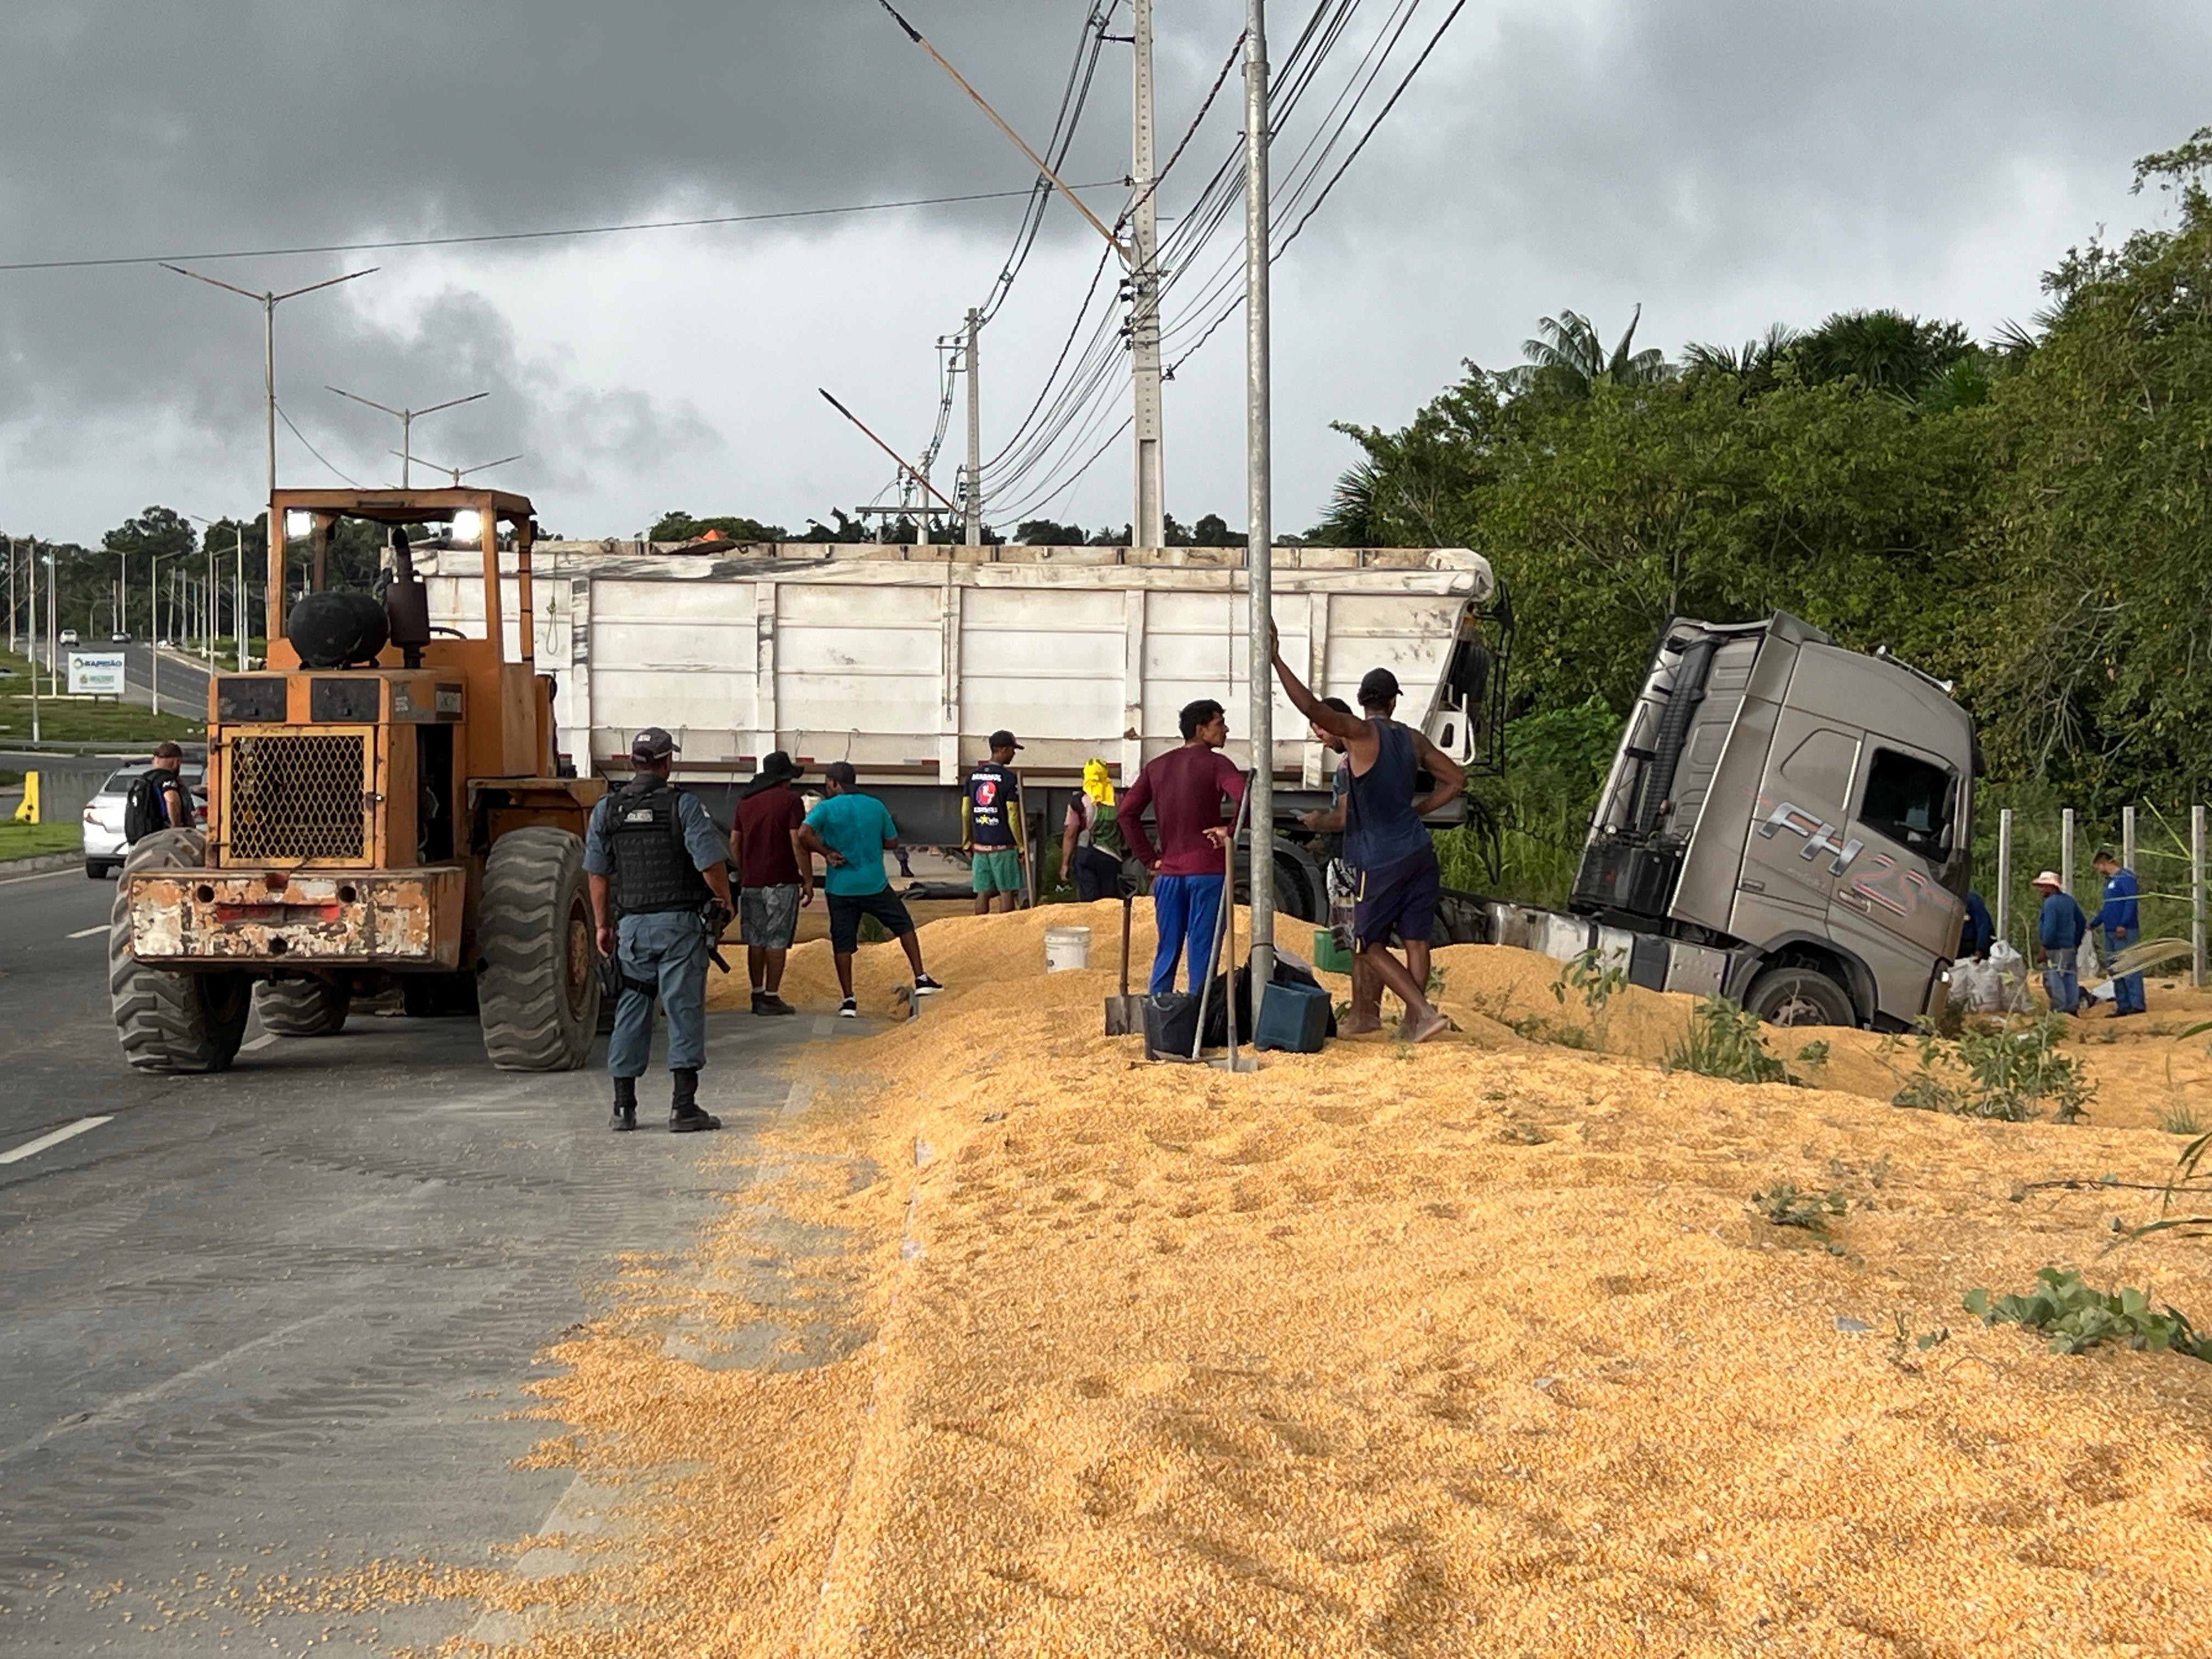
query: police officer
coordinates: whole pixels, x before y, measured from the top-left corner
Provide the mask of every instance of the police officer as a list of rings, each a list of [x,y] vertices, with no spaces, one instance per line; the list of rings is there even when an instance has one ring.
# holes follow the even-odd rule
[[[635,1083],[649,1060],[653,1000],[657,994],[667,1012],[667,1063],[673,1082],[670,1130],[680,1133],[720,1129],[721,1121],[696,1106],[697,1076],[704,1060],[706,969],[709,953],[731,912],[725,840],[695,796],[673,788],[668,780],[676,745],[666,730],[649,727],[637,733],[632,746],[633,779],[602,799],[589,821],[584,856],[601,955],[616,957],[622,988],[607,1058],[615,1094],[611,1128],[623,1132],[637,1127]],[[619,933],[611,920],[611,899],[620,909]]]

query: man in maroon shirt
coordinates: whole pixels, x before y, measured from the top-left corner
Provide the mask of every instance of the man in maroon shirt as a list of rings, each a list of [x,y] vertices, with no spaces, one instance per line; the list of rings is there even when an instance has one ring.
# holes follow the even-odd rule
[[[778,994],[800,906],[811,903],[811,860],[798,855],[796,834],[805,820],[805,804],[790,786],[802,773],[786,751],[767,755],[753,783],[738,802],[730,836],[730,855],[740,875],[740,912],[750,982],[752,1012],[757,1015],[788,1015],[797,1012]]]
[[[1223,705],[1209,699],[1194,702],[1182,708],[1178,720],[1184,744],[1149,762],[1116,805],[1116,819],[1127,844],[1152,875],[1158,942],[1150,990],[1156,997],[1172,990],[1178,957],[1187,962],[1186,984],[1196,994],[1210,961],[1224,884],[1224,857],[1232,821],[1223,813],[1224,799],[1241,803],[1246,786],[1243,775],[1219,752],[1229,734]],[[1158,836],[1158,850],[1141,821],[1147,805],[1153,810]]]

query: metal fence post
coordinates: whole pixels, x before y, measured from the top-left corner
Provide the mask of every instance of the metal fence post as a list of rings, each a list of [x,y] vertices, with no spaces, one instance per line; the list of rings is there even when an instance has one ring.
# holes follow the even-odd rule
[[[2137,836],[2137,809],[2132,805],[2122,809],[2122,866],[2132,872],[2136,868]]]
[[[2012,837],[2014,814],[2012,808],[2000,810],[1998,830],[1998,864],[1994,923],[1996,938],[2007,940],[2012,883]]]
[[[2071,896],[2074,890],[2075,851],[2076,816],[2074,809],[2067,808],[2062,811],[2062,844],[2058,872],[2063,890]]]
[[[2192,974],[2193,983],[2201,989],[2206,983],[2206,911],[2207,897],[2205,884],[2206,809],[2203,804],[2191,806],[2191,882]]]

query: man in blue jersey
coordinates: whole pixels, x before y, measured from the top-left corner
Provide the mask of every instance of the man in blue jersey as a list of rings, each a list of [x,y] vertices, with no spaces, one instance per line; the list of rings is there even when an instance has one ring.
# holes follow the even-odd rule
[[[1282,659],[1279,637],[1272,641],[1273,666],[1289,699],[1316,729],[1341,738],[1349,775],[1345,804],[1344,858],[1358,872],[1358,893],[1353,928],[1359,957],[1406,1006],[1402,1032],[1410,1042],[1425,1042],[1449,1029],[1449,1019],[1426,1000],[1425,981],[1389,951],[1394,932],[1424,964],[1441,884],[1435,848],[1422,818],[1455,799],[1466,784],[1464,770],[1418,732],[1392,719],[1401,690],[1391,670],[1377,667],[1363,678],[1358,691],[1361,714],[1341,714],[1312,692]],[[1415,798],[1416,775],[1427,771],[1434,785],[1424,797]]]
[[[963,850],[969,853],[975,915],[989,913],[994,893],[1004,894],[1006,911],[1018,907],[1024,887],[1024,820],[1018,775],[1012,767],[1015,755],[1022,747],[1011,731],[1000,729],[989,736],[989,758],[969,769],[963,798]]]
[[[2100,848],[2094,856],[2094,865],[2104,880],[2102,903],[2094,922],[2104,933],[2107,963],[2112,975],[2116,1018],[2147,1012],[2142,973],[2121,974],[2114,957],[2141,941],[2137,878],[2133,870],[2123,867],[2109,848]]]

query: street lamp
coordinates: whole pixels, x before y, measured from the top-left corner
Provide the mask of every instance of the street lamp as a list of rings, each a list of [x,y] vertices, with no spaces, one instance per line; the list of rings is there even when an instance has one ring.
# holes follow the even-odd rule
[[[326,389],[338,395],[399,419],[403,428],[403,449],[398,453],[403,461],[402,489],[409,488],[410,483],[411,423],[414,418],[481,399],[489,395],[488,390],[421,409],[395,409],[340,388],[326,385]]]
[[[424,458],[426,465],[434,471],[445,472],[450,476],[453,488],[460,488],[464,478],[480,471],[504,465],[525,458],[520,453],[508,457],[465,468],[445,466]],[[401,452],[387,452],[398,456]]]
[[[274,391],[274,315],[276,307],[284,301],[345,283],[372,273],[380,268],[372,267],[281,293],[270,291],[258,293],[162,261],[162,268],[260,302],[264,311],[264,379],[267,475],[267,497],[272,503],[277,480],[276,435],[276,405]],[[273,521],[269,525],[272,556],[281,554],[281,544],[276,541],[279,528]],[[241,653],[245,626],[240,617]]]

